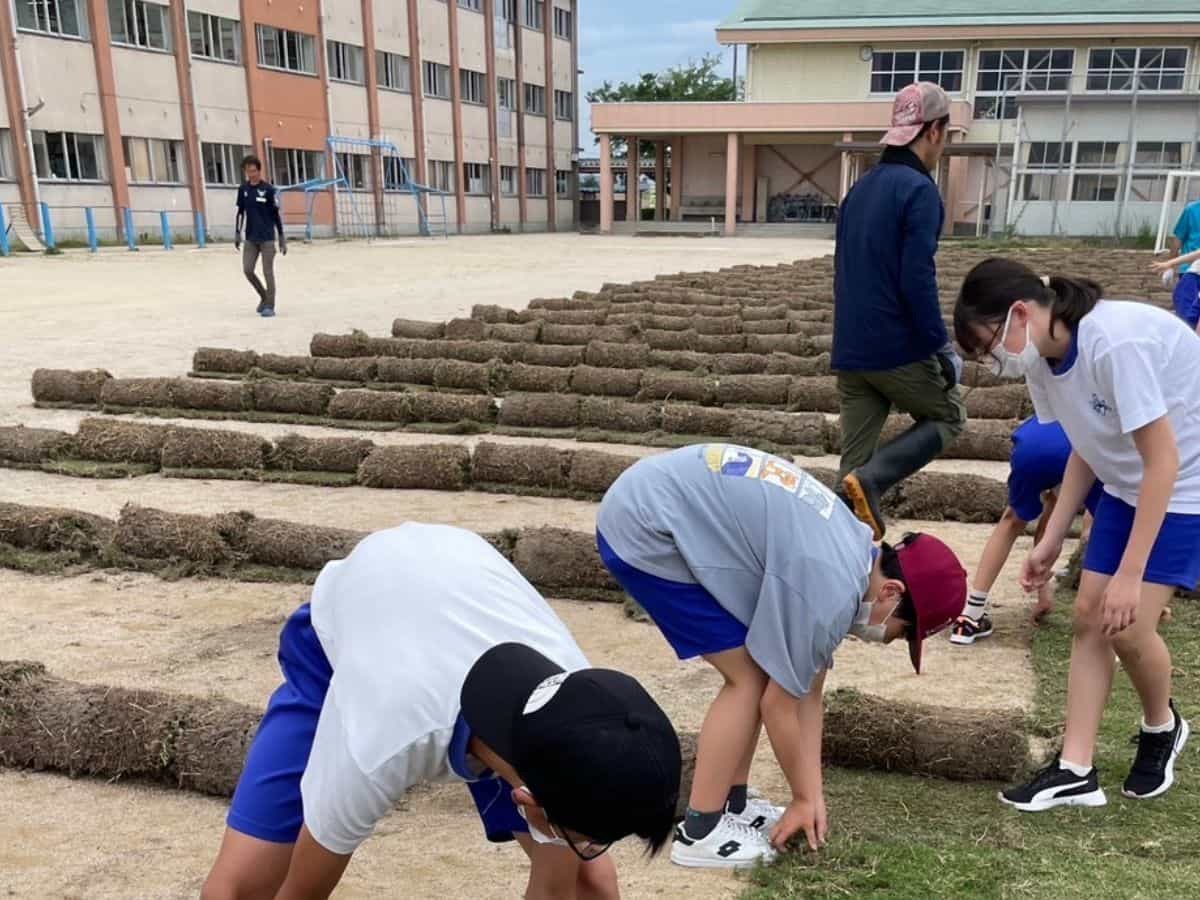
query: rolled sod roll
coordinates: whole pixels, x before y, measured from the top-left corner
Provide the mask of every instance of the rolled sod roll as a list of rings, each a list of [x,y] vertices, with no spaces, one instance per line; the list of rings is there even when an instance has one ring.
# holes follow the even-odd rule
[[[791,377],[787,400],[787,409],[794,411],[811,411],[827,413],[838,413],[840,409],[840,400],[836,377],[828,376],[819,376],[815,377]]]
[[[455,360],[442,360],[435,365],[433,383],[438,389],[451,389],[468,390],[478,393],[488,393],[490,385],[490,372],[488,364],[463,362]]]
[[[645,323],[647,316],[643,314],[622,311],[620,312],[614,312],[606,316],[604,320],[595,324],[620,325],[631,325],[641,328]]]
[[[695,339],[695,349],[700,352],[717,354],[726,353],[740,353],[747,349],[746,343],[748,339],[748,335],[738,334],[698,334]]]
[[[972,523],[993,523],[998,522],[1008,504],[1008,492],[1005,484],[995,479],[968,474],[931,472],[927,471],[917,473],[899,484],[884,497],[884,507],[893,517],[926,521],[948,520]]]
[[[414,395],[370,390],[345,390],[338,393],[330,400],[327,413],[329,417],[336,419],[359,421],[405,423],[413,420],[410,398]]]
[[[969,417],[981,419],[1024,419],[1033,413],[1032,402],[1025,384],[1011,384],[1005,386],[986,388],[974,388],[964,391],[964,399]]]
[[[599,309],[606,310],[608,315],[621,314],[627,314],[643,316],[652,314],[656,311],[652,302],[643,299],[641,300],[633,300],[619,304],[601,305],[594,308]]]
[[[742,331],[747,335],[784,335],[789,333],[789,322],[781,318],[776,319],[770,319],[752,320],[743,322]]]
[[[787,318],[789,310],[785,304],[767,306],[743,306],[740,314],[743,322],[758,321],[767,321]]]
[[[555,489],[566,488],[574,452],[547,446],[502,444],[484,441],[476,446],[471,463],[471,481],[477,484],[507,486],[524,486]]]
[[[101,392],[101,405],[105,407],[148,408],[157,408],[164,409],[171,407],[171,390],[175,379],[165,378],[138,378],[122,379],[114,378],[104,382]]]
[[[788,320],[807,322],[820,322],[831,323],[833,319],[832,311],[828,310],[795,310],[788,308],[785,316]]]
[[[796,356],[803,356],[811,352],[810,339],[801,335],[781,334],[772,335],[748,334],[746,338],[746,348],[747,352],[762,354],[784,353]]]
[[[254,434],[207,429],[181,428],[170,428],[162,448],[161,463],[164,468],[185,469],[262,469],[265,465],[267,454],[272,445],[269,441]]]
[[[646,328],[642,333],[642,339],[652,350],[671,350],[676,351],[696,349],[696,342],[698,335],[691,329],[676,331]]]
[[[1011,436],[1020,423],[1015,420],[996,420],[968,419],[966,429],[950,446],[944,455],[952,458],[1006,461],[1010,459],[1012,446]]]
[[[149,781],[218,796],[231,796],[262,714],[255,709],[215,697],[200,698],[102,685],[87,685],[51,677],[40,663],[0,661],[0,718],[7,726],[0,730],[0,764],[11,767],[61,772],[71,776],[98,776],[110,781],[124,778]]]
[[[826,428],[824,416],[818,413],[797,413],[744,410],[736,410],[730,436],[736,441],[751,443],[763,441],[790,447],[822,447],[825,443]]]
[[[398,338],[421,339],[440,339],[445,336],[446,328],[445,323],[414,320],[403,318],[398,318],[393,321],[392,330],[392,335]]]
[[[375,380],[377,373],[377,360],[373,357],[359,357],[348,359],[324,358],[315,358],[312,367],[312,376],[319,379],[363,383]]]
[[[467,362],[484,363],[497,359],[507,362],[524,361],[525,345],[491,340],[480,340],[478,341],[454,341],[436,342],[439,348],[441,352],[429,355]],[[432,346],[435,342],[427,342]],[[413,356],[419,355],[414,351]]]
[[[579,414],[580,400],[579,396],[570,394],[512,394],[502,400],[498,420],[500,425],[514,427],[573,428],[579,424]]]
[[[603,326],[589,325],[564,325],[547,323],[542,326],[541,340],[544,344],[563,345],[585,345],[591,341],[598,339],[596,330]]]
[[[726,405],[766,405],[783,407],[788,401],[788,395],[792,380],[788,375],[762,375],[748,374],[746,375],[725,375],[716,379],[716,403]]]
[[[449,340],[467,340],[476,341],[484,339],[487,326],[480,320],[472,318],[456,318],[446,322],[444,332],[445,338]]]
[[[245,528],[246,517],[235,513],[210,517],[198,515],[172,513],[128,503],[121,510],[115,534],[115,544],[118,550],[136,559],[151,561],[167,561],[176,560],[211,565],[235,561],[237,557],[234,547]]]
[[[487,326],[485,334],[485,339],[511,343],[535,343],[539,342],[543,325],[541,319],[521,324],[495,324]]]
[[[591,450],[576,450],[573,455],[568,476],[569,486],[575,490],[587,492],[600,496],[605,492],[622,472],[637,462],[637,457],[602,452]]]
[[[75,454],[74,436],[62,431],[21,426],[0,427],[0,460],[21,464],[34,464]]]
[[[295,375],[306,376],[312,373],[314,358],[307,356],[270,354],[260,354],[257,364],[257,368],[263,371],[280,375]]]
[[[767,374],[787,374],[799,376],[813,376],[830,374],[830,367],[831,357],[828,352],[814,357],[797,356],[781,353],[772,353],[767,359]]]
[[[99,556],[111,543],[116,527],[114,521],[101,517],[67,509],[0,503],[0,542],[24,549],[46,552],[71,552],[94,557]]]
[[[381,488],[461,491],[467,488],[472,455],[466,446],[457,444],[430,444],[426,445],[376,447],[359,466],[358,482],[366,487]]]
[[[360,464],[375,447],[371,440],[356,438],[312,438],[294,434],[288,434],[274,442],[266,457],[267,468],[285,471],[307,471],[349,473],[357,472]]]
[[[580,402],[579,411],[579,423],[581,427],[590,428],[617,433],[640,434],[656,431],[662,426],[663,417],[662,406],[654,403],[637,403],[610,398],[598,397],[583,397]]]
[[[767,359],[761,355],[742,353],[740,354],[718,354],[713,357],[713,373],[720,375],[738,375],[761,374],[766,372],[767,364]]]
[[[41,403],[68,403],[82,405],[98,405],[101,400],[103,385],[113,378],[111,374],[102,369],[82,370],[71,370],[40,368],[34,371],[31,381],[31,390],[34,401]]]
[[[320,416],[326,413],[336,393],[332,386],[319,384],[266,380],[257,382],[252,385],[254,409],[260,411]]]
[[[570,382],[570,388],[572,392],[579,394],[631,397],[638,393],[644,373],[639,369],[611,368],[602,368],[585,365],[573,367]]]
[[[988,365],[969,360],[964,363],[964,368],[961,383],[964,388],[991,387],[1009,386],[1014,384],[1014,380],[1002,378],[992,373]]]
[[[592,341],[586,346],[584,360],[588,365],[605,368],[630,369],[645,369],[650,363],[651,350],[647,345],[639,343],[619,343]]]
[[[824,334],[822,335],[815,335],[807,338],[808,345],[813,353],[832,352],[833,338],[832,334]]]
[[[250,385],[243,382],[183,378],[174,380],[169,389],[170,406],[180,409],[202,410],[228,412],[238,412],[253,408],[253,392]]]
[[[511,391],[537,393],[561,393],[570,391],[570,376],[573,369],[547,366],[535,366],[516,363],[509,371],[508,387]]]
[[[89,418],[80,422],[75,439],[75,448],[79,458],[100,462],[121,463],[160,464],[162,450],[169,432],[169,427],[105,419]]]
[[[608,317],[607,310],[602,308],[594,309],[582,309],[556,310],[529,309],[521,311],[514,321],[520,323],[539,321],[546,323],[569,325],[592,325],[605,324]]]
[[[585,347],[581,345],[557,345],[542,343],[544,344],[532,344],[522,347],[522,356],[519,361],[529,365],[561,367],[569,367],[583,363],[584,359]]]
[[[255,517],[248,521],[238,548],[248,561],[256,564],[309,571],[318,571],[331,561],[345,558],[367,534],[358,532]]]
[[[537,309],[556,310],[560,310],[573,308],[579,305],[578,302],[568,298],[535,298],[528,303],[529,308]]]
[[[496,421],[496,402],[488,396],[445,394],[434,391],[418,391],[412,393],[407,400],[412,421],[442,424],[454,424],[464,422],[487,423]]]
[[[721,437],[731,434],[734,424],[734,410],[701,406],[683,403],[666,403],[663,409],[662,430],[672,434]]]
[[[715,400],[717,379],[711,376],[701,376],[653,370],[644,372],[638,397],[638,401],[665,400],[688,401],[702,403],[711,403]]]
[[[432,385],[436,366],[441,361],[433,359],[408,359],[381,357],[377,360],[376,381],[386,384],[405,384]]]
[[[371,338],[368,343],[371,352],[358,354],[373,356],[380,358],[386,357],[391,358],[411,358],[416,356],[415,349],[424,346],[428,342],[424,340],[396,338]]]
[[[371,340],[364,332],[355,332],[348,335],[337,335],[322,333],[315,334],[310,341],[310,355],[314,357],[328,357],[349,358],[363,356],[378,355],[369,351]]]
[[[520,311],[497,305],[489,305],[477,304],[472,306],[471,317],[489,323],[509,323],[519,321]]]
[[[674,319],[683,318],[690,320],[691,316],[695,315],[695,306],[685,305],[678,301],[671,302],[655,301],[649,304],[649,309],[643,314],[654,316],[662,316]],[[647,322],[647,327],[658,327]],[[674,330],[667,326],[662,326],[666,330]],[[620,307],[625,310],[629,305]]]
[[[669,370],[695,373],[712,371],[715,367],[717,355],[683,350],[674,351],[670,350],[651,350],[649,354],[649,367]],[[728,354],[728,356],[739,356],[739,354]]]
[[[528,580],[544,592],[552,593],[557,589],[597,589],[601,591],[612,591],[614,600],[620,596],[620,589],[600,560],[593,533],[547,528],[523,529],[518,536],[513,558],[514,565]]]
[[[253,351],[203,347],[196,350],[193,356],[193,371],[200,372],[234,374],[245,374],[259,364],[258,354]]]

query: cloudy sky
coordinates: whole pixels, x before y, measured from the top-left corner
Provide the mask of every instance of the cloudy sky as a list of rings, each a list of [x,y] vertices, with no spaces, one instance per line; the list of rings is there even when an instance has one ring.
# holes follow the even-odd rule
[[[714,38],[716,25],[736,8],[737,0],[584,0],[579,4],[580,26],[580,91],[584,96],[607,80],[614,83],[635,79],[642,71],[657,71],[698,58],[707,53],[723,51]],[[590,128],[590,108],[586,100],[581,100],[581,141],[585,155],[595,155],[596,147]],[[724,54],[728,71],[732,74],[732,54],[727,49]]]

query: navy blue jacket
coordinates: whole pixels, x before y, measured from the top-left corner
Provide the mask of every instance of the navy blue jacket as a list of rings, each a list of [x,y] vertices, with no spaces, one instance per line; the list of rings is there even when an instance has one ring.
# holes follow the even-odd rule
[[[836,371],[885,371],[933,357],[949,340],[939,302],[935,258],[945,215],[939,190],[916,155],[906,149],[887,148],[878,164],[853,186],[842,205],[838,221],[835,268],[835,320],[831,367]]]
[[[283,230],[276,188],[265,180],[256,185],[251,185],[248,181],[243,183],[239,190],[237,204],[240,217],[244,215],[245,225],[245,239],[250,242],[259,243],[274,242],[277,230],[282,240]]]

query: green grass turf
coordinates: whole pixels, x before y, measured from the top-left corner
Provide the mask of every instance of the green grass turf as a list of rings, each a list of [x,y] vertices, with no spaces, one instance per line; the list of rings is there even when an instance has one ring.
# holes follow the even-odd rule
[[[1176,786],[1162,798],[1140,802],[1124,799],[1119,791],[1135,752],[1130,742],[1140,719],[1140,704],[1126,677],[1119,671],[1101,730],[1096,763],[1110,803],[1102,809],[1062,809],[1040,814],[1023,814],[1002,806],[996,798],[997,784],[969,785],[875,773],[827,769],[827,796],[831,825],[829,845],[818,854],[795,850],[774,866],[748,874],[743,899],[865,897],[922,900],[926,898],[1088,898],[1195,898],[1200,894],[1200,742],[1190,744],[1178,761]],[[1057,742],[1063,713],[1070,642],[1070,604],[1064,596],[1050,622],[1036,634],[1032,651],[1038,684],[1034,722],[1037,730]],[[1173,622],[1161,628],[1174,657],[1176,702],[1184,716],[1200,717],[1200,606],[1176,599]],[[965,697],[964,702],[987,705],[987,695]]]

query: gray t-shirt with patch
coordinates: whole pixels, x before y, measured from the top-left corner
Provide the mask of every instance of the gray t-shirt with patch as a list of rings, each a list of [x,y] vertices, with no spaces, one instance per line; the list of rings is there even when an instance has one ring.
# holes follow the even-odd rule
[[[794,696],[806,694],[815,675],[831,665],[834,650],[847,635],[867,586],[873,562],[871,532],[831,491],[806,472],[779,457],[733,444],[695,445],[640,461],[621,475],[605,495],[598,514],[598,530],[621,559],[638,570],[672,581],[702,585],[724,609],[748,628],[747,651],[772,679]]]

